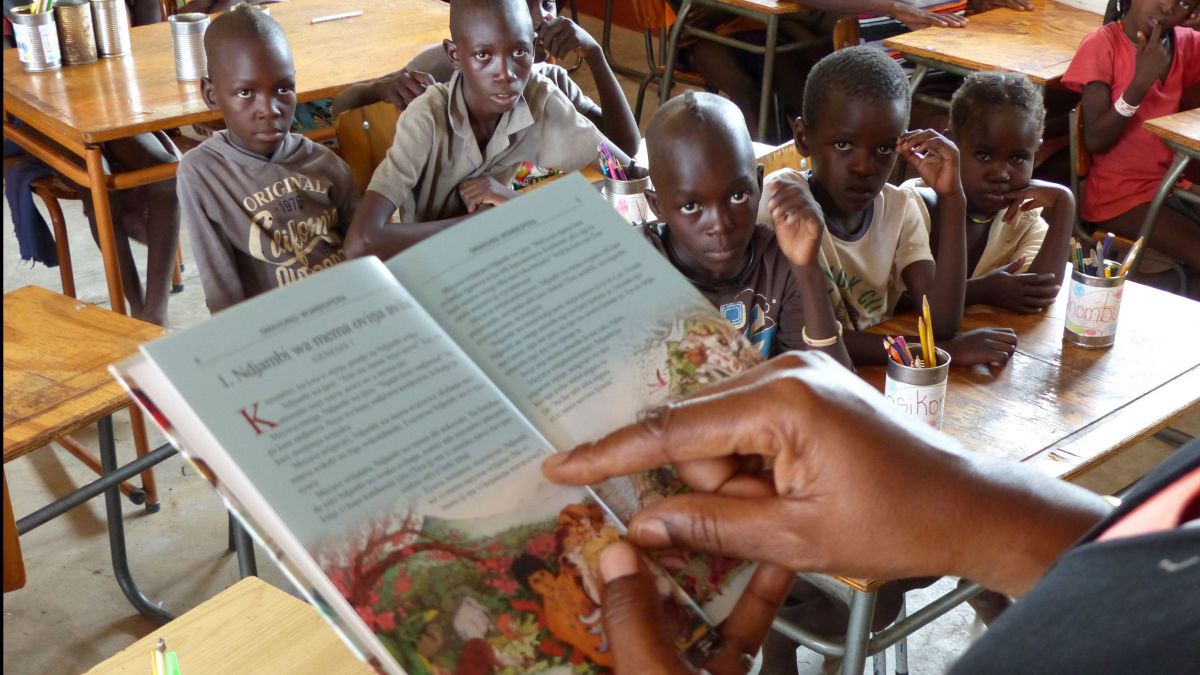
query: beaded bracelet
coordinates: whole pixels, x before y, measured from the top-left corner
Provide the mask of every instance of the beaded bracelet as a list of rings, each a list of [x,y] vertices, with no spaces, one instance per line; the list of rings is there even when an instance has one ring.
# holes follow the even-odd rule
[[[1123,94],[1114,102],[1114,110],[1120,115],[1127,118],[1132,117],[1138,110],[1139,106],[1131,105],[1126,102]]]

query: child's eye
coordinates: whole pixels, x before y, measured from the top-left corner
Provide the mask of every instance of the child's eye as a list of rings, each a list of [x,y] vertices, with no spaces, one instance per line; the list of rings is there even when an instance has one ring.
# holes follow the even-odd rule
[[[735,193],[731,196],[730,201],[733,204],[742,204],[747,202],[749,197],[749,192],[745,191],[740,191]]]
[[[679,211],[686,215],[693,215],[697,213],[701,210],[701,206],[695,202],[689,202],[680,206]]]
[[[990,153],[980,151],[975,153],[975,157],[978,161],[985,162],[990,161],[991,157]]]
[[[894,146],[888,145],[883,145],[876,148],[878,154],[885,156],[891,155],[895,150]]]
[[[848,151],[852,145],[848,141],[835,141],[833,145],[839,151]]]
[[[277,94],[285,96],[293,94],[293,88],[289,86],[282,86],[277,88]]]
[[[235,96],[238,98],[245,99],[251,98],[252,94],[251,90],[247,89],[240,89],[235,92]]]
[[[478,52],[472,55],[474,59],[481,62],[486,61],[490,59],[490,54],[487,52]]]
[[[529,54],[528,50],[522,49],[517,49],[512,52],[513,57],[518,58],[523,58]]]
[[[1018,156],[1014,156],[1010,158],[1010,163],[1015,166],[1020,166],[1026,162],[1026,158]]]

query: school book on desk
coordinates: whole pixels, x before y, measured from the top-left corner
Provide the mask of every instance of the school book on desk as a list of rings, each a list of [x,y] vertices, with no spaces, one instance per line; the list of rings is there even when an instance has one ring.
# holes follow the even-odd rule
[[[760,357],[677,271],[623,221],[583,178],[575,174],[477,216],[382,263],[376,258],[353,260],[238,305],[190,329],[143,346],[140,355],[112,369],[171,439],[210,481],[255,537],[363,658],[383,672],[440,673],[594,672],[613,662],[600,622],[598,553],[637,507],[681,489],[672,471],[656,471],[586,489],[551,485],[540,473],[541,459],[636,420],[640,411],[748,368]],[[655,558],[679,585],[661,579],[660,591],[678,648],[694,658],[713,646],[707,625],[724,619],[748,577],[749,567],[718,559],[667,553]]]

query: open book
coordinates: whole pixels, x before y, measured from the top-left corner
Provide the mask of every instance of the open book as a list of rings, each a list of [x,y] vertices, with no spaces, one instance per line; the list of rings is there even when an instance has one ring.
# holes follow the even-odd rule
[[[575,174],[472,218],[383,263],[374,258],[350,261],[226,310],[200,325],[143,346],[140,355],[112,369],[168,436],[213,484],[247,528],[364,659],[385,673],[521,672],[567,666],[584,673],[612,663],[600,622],[597,554],[637,507],[682,489],[672,471],[658,471],[585,489],[552,485],[540,474],[541,459],[635,421],[640,412],[752,366],[758,354],[669,263],[624,222],[584,179]],[[701,655],[712,639],[706,626],[725,618],[751,570],[725,560],[679,554],[656,558],[678,585],[660,584],[680,651]]]

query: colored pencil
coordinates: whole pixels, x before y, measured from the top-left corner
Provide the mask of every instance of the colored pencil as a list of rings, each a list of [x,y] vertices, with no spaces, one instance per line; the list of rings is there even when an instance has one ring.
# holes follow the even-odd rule
[[[1139,237],[1134,243],[1127,254],[1120,268],[1118,276],[1124,276],[1128,273],[1140,250],[1143,244],[1143,238]]]
[[[350,11],[329,15],[311,18],[309,24],[317,24],[344,19],[357,17],[363,15],[363,11],[359,10]]]
[[[896,341],[899,345],[903,352],[907,358],[910,365],[914,360],[913,355],[904,337],[902,336],[897,336]]]
[[[904,366],[911,366],[911,357],[907,357],[900,345],[897,339],[890,336],[885,337],[886,342],[898,357],[898,359]]]
[[[1101,254],[1102,260],[1107,260],[1108,254],[1115,235],[1111,232],[1106,234],[1101,247]]]

